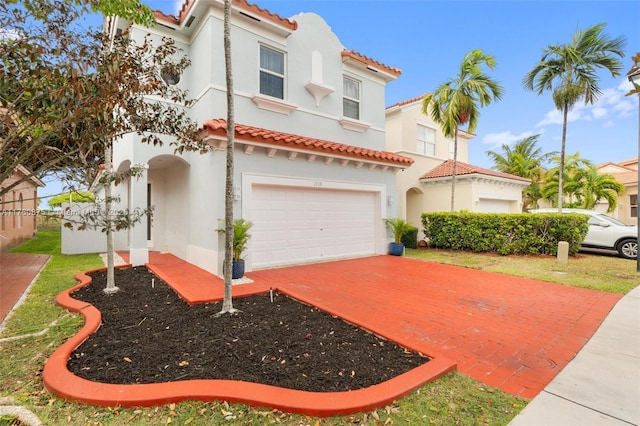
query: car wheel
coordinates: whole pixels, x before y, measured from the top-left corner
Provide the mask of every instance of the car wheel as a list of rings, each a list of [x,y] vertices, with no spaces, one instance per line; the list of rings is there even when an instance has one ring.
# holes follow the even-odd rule
[[[638,252],[638,245],[636,239],[625,239],[618,244],[617,249],[618,253],[623,257],[629,259],[636,259]]]

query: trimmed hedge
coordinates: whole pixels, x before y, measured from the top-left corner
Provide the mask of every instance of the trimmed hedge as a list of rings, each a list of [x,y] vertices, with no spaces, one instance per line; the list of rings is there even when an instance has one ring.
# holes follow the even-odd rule
[[[567,241],[569,245],[569,254],[574,255],[578,252],[581,243],[584,239],[588,230],[588,216],[580,214],[538,213],[523,213],[505,214],[458,212],[440,212],[436,213],[422,213],[422,219],[425,235],[432,247],[477,252],[495,252],[502,255],[517,254],[542,254],[557,255],[558,241]]]
[[[418,248],[417,243],[418,228],[410,225],[409,229],[402,235],[401,241],[406,248],[416,249]]]

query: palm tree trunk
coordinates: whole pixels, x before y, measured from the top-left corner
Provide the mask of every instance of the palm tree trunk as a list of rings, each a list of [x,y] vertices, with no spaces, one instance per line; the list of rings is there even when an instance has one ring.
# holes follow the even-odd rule
[[[115,285],[114,266],[114,239],[112,225],[112,186],[111,178],[112,170],[112,148],[110,140],[105,147],[105,171],[107,178],[105,187],[104,185],[105,205],[105,217],[107,252],[107,282],[106,287],[104,290],[105,293],[115,293],[120,289]]]
[[[230,27],[230,20],[231,0],[224,0],[224,45],[226,88],[227,114],[226,178],[225,195],[225,241],[224,272],[224,294],[221,314],[234,312],[232,297],[233,229],[233,195],[234,153],[234,134],[235,130],[234,115],[233,82],[231,52]]]
[[[451,195],[451,204],[450,208],[451,212],[455,212],[455,192],[457,161],[457,146],[458,142],[457,137],[458,128],[456,127],[454,134],[454,147],[452,167],[452,172]]]
[[[561,141],[560,162],[559,168],[558,187],[558,212],[562,214],[563,200],[564,196],[563,191],[564,180],[565,160],[566,134],[567,125],[568,117],[568,111],[569,107],[567,102],[565,102],[563,110],[563,124]]]

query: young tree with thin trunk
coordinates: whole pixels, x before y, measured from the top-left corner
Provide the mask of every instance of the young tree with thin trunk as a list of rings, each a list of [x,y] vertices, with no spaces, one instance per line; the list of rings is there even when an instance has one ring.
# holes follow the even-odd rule
[[[224,0],[224,47],[226,90],[227,116],[226,172],[225,195],[225,239],[224,244],[225,248],[224,263],[224,293],[223,302],[220,314],[235,312],[232,299],[232,274],[233,252],[233,221],[234,223],[233,208],[234,138],[235,129],[233,81],[231,47],[230,24],[230,16],[232,0]]]
[[[89,81],[84,76],[96,63],[101,47],[100,33],[98,29],[87,28],[81,19],[88,13],[114,14],[151,25],[154,21],[152,12],[137,0],[5,0],[0,3],[0,143],[0,183],[10,176],[18,166],[25,166],[30,172],[11,184],[0,188],[0,196],[10,191],[16,186],[34,177],[42,179],[48,176],[54,176],[64,181],[71,187],[88,187],[98,168],[104,161],[102,149],[95,144],[95,139],[84,137],[93,130],[86,123],[87,111],[96,100],[87,94]]]
[[[457,160],[458,130],[462,125],[468,124],[467,132],[473,133],[478,123],[479,108],[488,105],[495,100],[499,100],[503,94],[503,89],[500,84],[493,80],[483,72],[482,65],[486,66],[492,70],[496,64],[494,56],[485,54],[480,48],[467,53],[462,60],[459,71],[456,77],[440,85],[433,93],[428,95],[423,99],[422,112],[432,118],[441,128],[446,138],[453,138],[454,142],[452,170],[451,199],[451,212],[455,210],[455,189]]]
[[[600,23],[584,30],[577,30],[570,43],[550,45],[543,50],[542,58],[523,79],[523,86],[527,89],[535,92],[539,95],[546,91],[552,91],[552,97],[554,104],[563,116],[558,178],[559,178],[557,201],[558,211],[562,213],[563,198],[566,139],[568,115],[577,102],[584,99],[585,105],[594,103],[602,92],[598,86],[599,80],[597,73],[600,69],[608,71],[613,78],[621,74],[622,63],[619,58],[623,58],[626,41],[624,37],[611,38],[603,31],[606,24]]]
[[[113,172],[111,163],[112,143],[127,135],[136,134],[142,143],[163,145],[163,135],[169,135],[177,153],[188,151],[208,152],[207,145],[201,140],[199,126],[189,118],[187,109],[191,103],[183,90],[165,81],[162,74],[180,75],[190,63],[186,57],[178,58],[181,54],[172,39],[164,38],[158,43],[148,35],[137,41],[130,37],[127,29],[123,33],[95,31],[76,25],[92,6],[102,5],[105,13],[121,14],[143,25],[155,25],[151,12],[136,0],[31,0],[15,6],[8,16],[16,17],[4,31],[10,31],[11,37],[0,37],[0,48],[3,60],[0,64],[0,99],[11,120],[0,120],[2,160],[15,157],[26,166],[42,164],[37,170],[44,173],[55,165],[58,171],[68,169],[78,170],[87,167],[86,154],[97,158],[105,165],[100,182],[104,189],[104,204],[69,225],[80,228],[97,227],[106,233],[108,260],[107,292],[115,291],[113,233],[129,228],[141,220],[148,211],[112,213],[113,204],[119,200],[111,195],[112,186],[138,176],[145,168],[137,165],[124,172]],[[21,150],[29,152],[28,156],[21,156]],[[0,11],[11,11],[3,5]],[[40,24],[49,30],[43,33]]]

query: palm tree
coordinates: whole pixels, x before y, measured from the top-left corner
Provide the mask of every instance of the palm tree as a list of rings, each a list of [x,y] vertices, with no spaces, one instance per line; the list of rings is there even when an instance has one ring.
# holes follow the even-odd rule
[[[619,195],[623,194],[624,190],[624,185],[615,179],[612,175],[606,174],[600,174],[597,168],[594,164],[590,164],[588,167],[578,170],[577,175],[582,185],[581,192],[581,208],[588,209],[594,209],[599,202],[603,200],[608,203],[607,213],[611,212],[616,208]]]
[[[485,65],[492,70],[496,64],[494,56],[485,54],[480,48],[467,53],[462,60],[458,76],[440,85],[434,93],[428,95],[423,99],[422,112],[432,118],[441,128],[446,138],[453,138],[454,142],[451,194],[451,211],[454,211],[455,186],[457,159],[457,136],[459,127],[468,123],[467,132],[472,133],[478,124],[479,108],[488,105],[494,100],[498,100],[502,97],[503,89],[499,84],[483,73],[481,66]]]
[[[562,178],[560,179],[560,154],[553,154],[550,161],[558,165],[550,169],[545,173],[541,191],[542,198],[549,201],[556,208],[559,200],[562,200],[563,207],[578,208],[580,204],[582,189],[582,185],[579,174],[580,170],[589,167],[592,163],[588,160],[581,158],[579,152],[566,156]],[[563,195],[561,199],[557,196],[561,191]],[[562,181],[562,191],[558,190]]]
[[[523,79],[523,85],[526,89],[534,91],[539,95],[548,90],[552,90],[552,98],[557,109],[563,113],[562,139],[560,153],[559,186],[557,206],[561,213],[563,202],[563,191],[564,161],[566,142],[566,133],[568,113],[579,100],[584,99],[585,104],[593,104],[602,92],[599,88],[597,73],[598,69],[604,69],[610,72],[613,77],[619,76],[622,68],[622,61],[617,57],[624,57],[625,38],[621,36],[613,39],[602,32],[606,24],[602,23],[584,30],[578,30],[569,44],[551,45],[543,50],[542,58]]]
[[[507,144],[502,144],[502,154],[491,150],[485,153],[492,159],[494,164],[493,168],[499,171],[530,179],[531,183],[527,187],[523,189],[523,204],[522,208],[525,212],[528,208],[537,206],[537,201],[542,198],[540,186],[540,181],[544,173],[544,169],[542,163],[548,158],[550,154],[543,154],[541,148],[536,146],[540,136],[539,134],[524,138],[516,142],[512,148]]]

